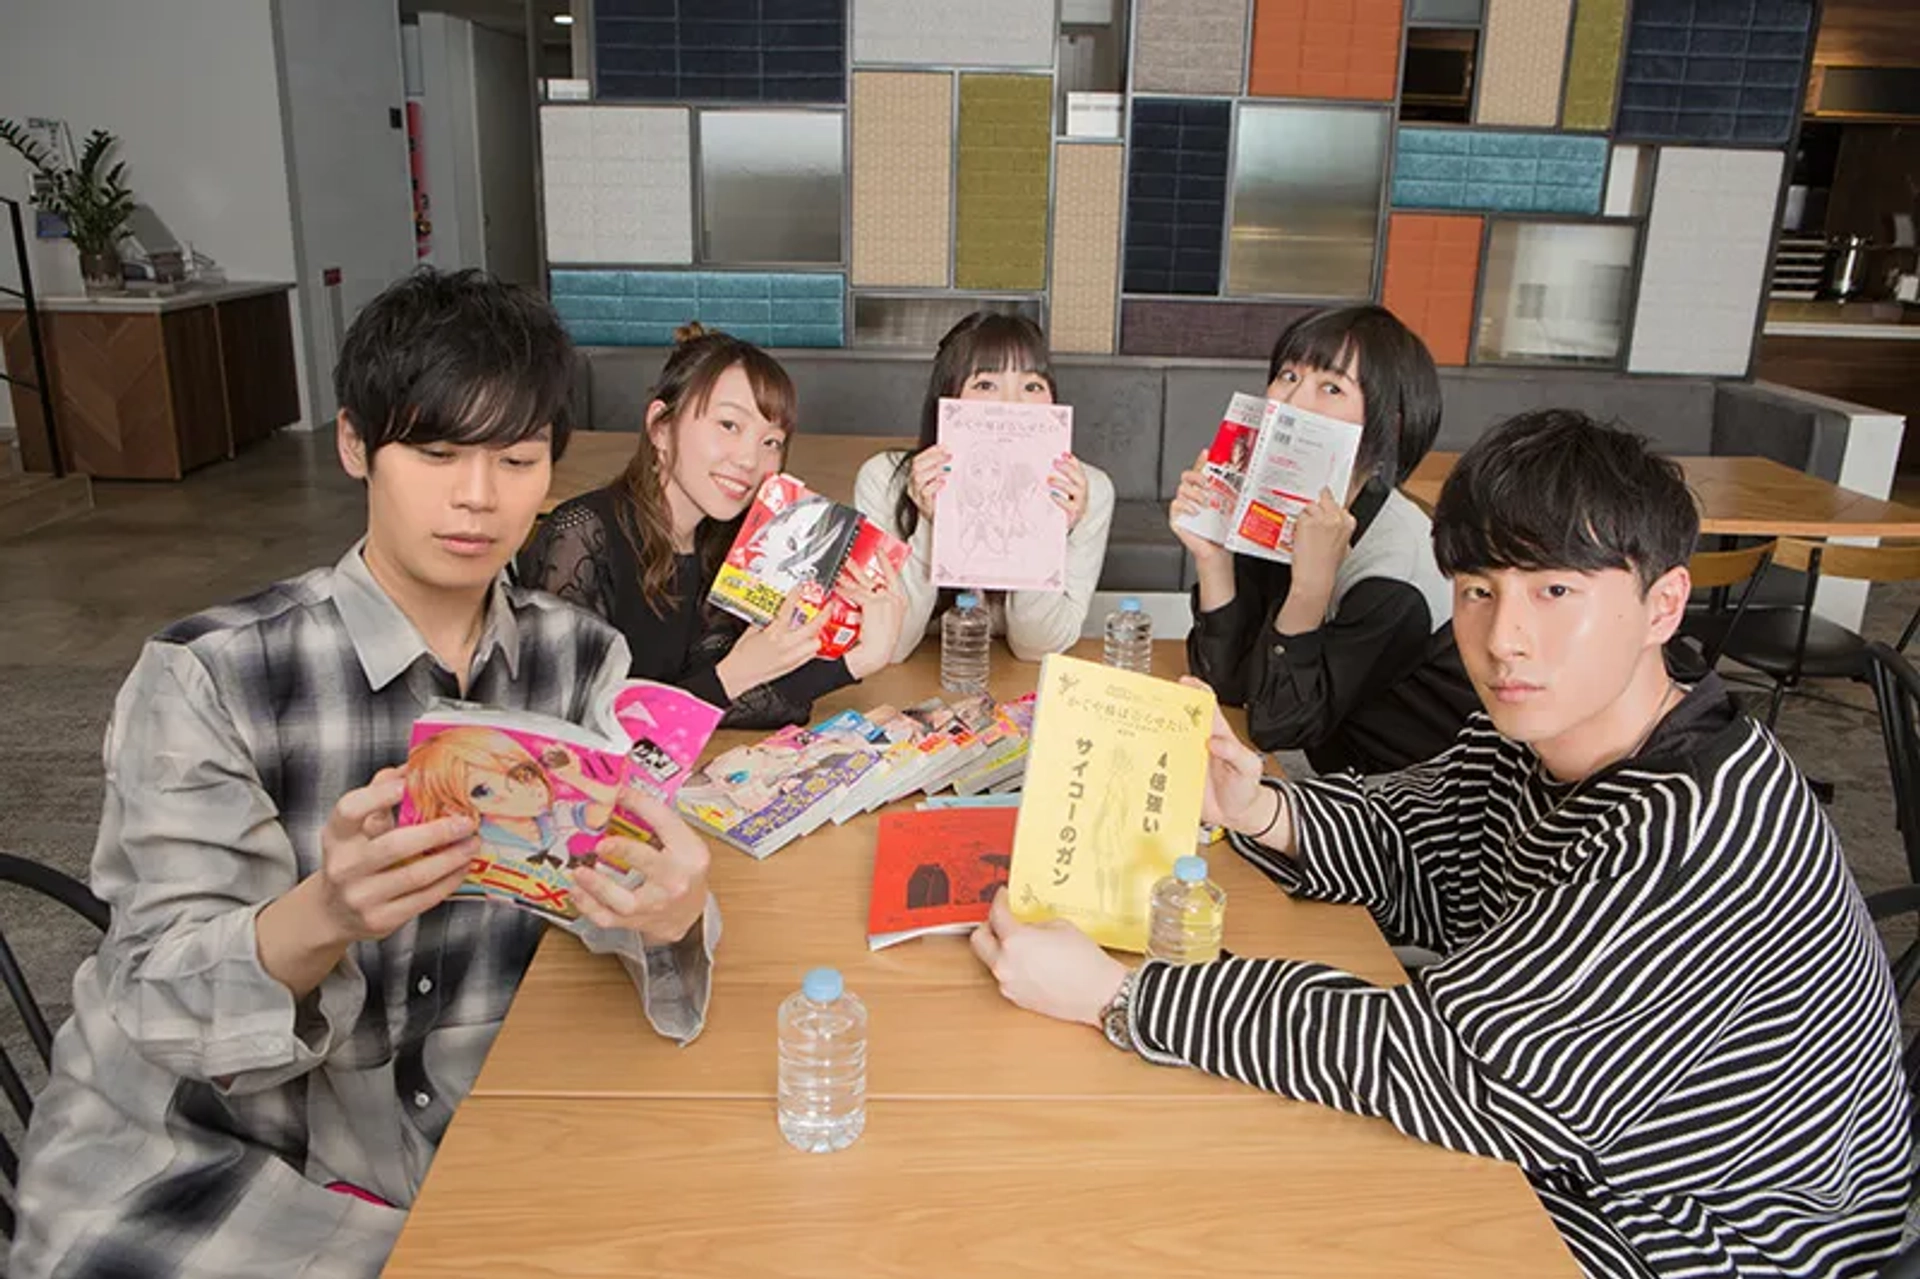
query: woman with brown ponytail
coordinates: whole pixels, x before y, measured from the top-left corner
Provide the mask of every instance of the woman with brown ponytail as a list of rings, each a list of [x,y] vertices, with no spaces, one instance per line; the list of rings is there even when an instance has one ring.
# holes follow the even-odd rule
[[[618,481],[556,507],[518,562],[519,579],[604,617],[627,636],[634,675],[680,686],[727,711],[727,727],[764,727],[806,721],[815,699],[885,666],[892,657],[905,610],[897,582],[876,577],[839,583],[864,614],[860,639],[843,657],[825,661],[815,656],[825,614],[800,622],[796,595],[767,626],[750,627],[704,603],[708,588],[762,481],[782,468],[796,419],[793,383],[777,361],[753,344],[693,324],[683,327],[651,398],[634,457]]]

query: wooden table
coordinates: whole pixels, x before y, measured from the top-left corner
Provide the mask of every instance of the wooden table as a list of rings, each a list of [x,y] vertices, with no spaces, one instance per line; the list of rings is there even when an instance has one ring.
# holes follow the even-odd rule
[[[1572,1260],[1517,1167],[1427,1147],[1378,1122],[1279,1099],[1195,1071],[1164,1069],[1115,1051],[1091,1028],[1050,1021],[1008,1005],[960,937],[931,937],[870,953],[864,927],[877,817],[869,815],[808,837],[761,862],[716,844],[711,878],[725,917],[707,1029],[681,1049],[651,1032],[623,969],[556,931],[540,949],[470,1099],[459,1111],[387,1275],[1034,1275],[1072,1268],[1142,1276],[1203,1263],[1213,1274],[1573,1275]],[[806,1157],[785,1147],[775,1124],[775,1010],[809,967],[835,965],[871,1009],[868,1133],[848,1152]],[[1244,953],[1312,956],[1388,985],[1405,977],[1364,910],[1293,900],[1219,845],[1213,871],[1229,893],[1226,945]],[[921,699],[937,687],[937,652],[927,644],[911,660],[821,702],[818,712]],[[1038,672],[996,646],[992,690],[1000,698],[1032,689]],[[1156,674],[1185,670],[1180,644],[1155,644]],[[755,735],[720,734],[714,752]]]
[[[589,954],[564,933],[549,934],[475,1086],[474,1096],[772,1097],[776,1079],[770,1036],[776,1008],[812,966],[836,965],[873,1013],[870,1089],[875,1096],[1099,1096],[1230,1095],[1242,1086],[1192,1073],[1158,1070],[1114,1052],[1093,1032],[1020,1013],[1004,1002],[962,937],[933,937],[870,953],[864,939],[878,817],[872,814],[815,833],[761,862],[716,842],[710,879],[724,916],[708,1026],[694,1046],[683,1051],[655,1034],[639,1014],[632,986],[615,961]],[[1230,897],[1225,944],[1236,952],[1311,955],[1385,985],[1405,980],[1397,961],[1362,908],[1294,901],[1220,844],[1211,864]],[[928,643],[906,663],[820,701],[817,718],[847,708],[910,704],[938,691],[938,645]],[[995,645],[993,691],[1001,699],[1032,690],[1039,670]],[[1171,677],[1186,671],[1182,645],[1165,641],[1155,644],[1155,672]],[[729,731],[715,736],[714,753],[765,734]],[[1099,641],[1082,641],[1080,656],[1098,657]]]
[[[1446,1279],[1546,1279],[1579,1271],[1515,1166],[1452,1154],[1334,1111],[1247,1094],[1217,1101],[880,1100],[869,1103],[866,1134],[848,1150],[827,1156],[799,1154],[779,1138],[771,1100],[472,1099],[459,1111],[385,1273],[388,1279],[469,1279],[488,1275],[700,1279],[771,1275],[804,1279],[1052,1279],[1064,1275],[1320,1276]],[[770,1024],[761,1051],[772,1056]]]
[[[793,436],[785,469],[805,481],[814,490],[836,501],[851,503],[857,470],[870,457],[885,450],[914,447],[914,438],[800,433]],[[554,467],[548,495],[540,511],[543,515],[568,499],[601,487],[622,473],[638,443],[637,433],[611,431],[577,431],[571,434],[565,455]]]
[[[1767,458],[1748,456],[1677,457],[1700,508],[1702,533],[1712,535],[1825,537],[1920,537],[1920,509],[1858,493]],[[1430,452],[1402,489],[1430,512],[1460,454]]]

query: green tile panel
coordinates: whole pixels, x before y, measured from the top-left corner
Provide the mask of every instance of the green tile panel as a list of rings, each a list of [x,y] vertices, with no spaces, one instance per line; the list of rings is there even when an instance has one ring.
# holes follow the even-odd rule
[[[961,289],[1043,289],[1046,283],[1049,176],[1052,142],[1052,81],[1050,77],[990,74],[963,74],[960,79],[955,286]]]
[[[1566,82],[1562,128],[1588,130],[1612,130],[1615,112],[1615,96],[1626,22],[1627,0],[1580,0],[1575,11]]]

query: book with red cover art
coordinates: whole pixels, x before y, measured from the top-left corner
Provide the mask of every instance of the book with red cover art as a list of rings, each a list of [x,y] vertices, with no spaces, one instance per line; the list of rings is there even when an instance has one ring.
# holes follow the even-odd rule
[[[1248,469],[1258,437],[1279,406],[1259,396],[1234,393],[1206,456],[1204,471],[1207,494],[1206,503],[1199,511],[1179,517],[1178,524],[1213,542],[1224,546],[1232,529]]]
[[[840,657],[857,643],[861,618],[859,608],[837,588],[856,565],[874,573],[884,561],[900,568],[911,554],[907,546],[868,521],[853,507],[831,501],[788,474],[775,474],[763,482],[713,582],[708,599],[711,604],[756,626],[772,622],[789,592],[800,590],[802,619],[809,621],[824,608],[830,616],[820,635],[819,655],[824,658]]]
[[[916,937],[944,933],[965,934],[986,920],[993,896],[1007,883],[1018,809],[977,807],[916,810],[881,814],[876,847],[868,932],[870,949],[876,950]]]

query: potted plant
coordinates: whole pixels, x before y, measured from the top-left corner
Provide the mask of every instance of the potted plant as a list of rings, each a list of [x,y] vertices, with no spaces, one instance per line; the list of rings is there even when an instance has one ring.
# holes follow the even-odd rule
[[[88,294],[125,292],[119,246],[136,203],[133,195],[124,183],[125,162],[107,163],[119,140],[108,131],[96,129],[88,136],[77,165],[65,164],[55,153],[12,120],[0,119],[0,138],[33,166],[37,178],[35,196],[38,207],[63,217],[78,253]]]

